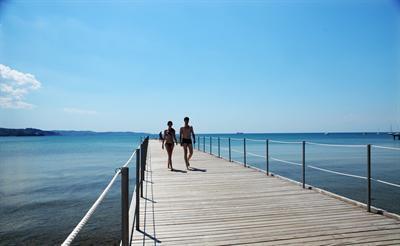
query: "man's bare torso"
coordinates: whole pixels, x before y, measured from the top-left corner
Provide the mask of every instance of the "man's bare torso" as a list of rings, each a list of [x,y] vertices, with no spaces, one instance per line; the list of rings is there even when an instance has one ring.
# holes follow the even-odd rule
[[[187,139],[191,139],[191,135],[193,130],[192,126],[188,126],[190,125],[182,127],[181,127],[180,131],[182,136],[182,138]]]

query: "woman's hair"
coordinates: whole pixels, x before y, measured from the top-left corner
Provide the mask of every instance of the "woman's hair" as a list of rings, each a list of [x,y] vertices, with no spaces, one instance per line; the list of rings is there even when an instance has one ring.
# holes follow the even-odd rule
[[[173,125],[172,121],[168,121],[167,124],[168,125]]]

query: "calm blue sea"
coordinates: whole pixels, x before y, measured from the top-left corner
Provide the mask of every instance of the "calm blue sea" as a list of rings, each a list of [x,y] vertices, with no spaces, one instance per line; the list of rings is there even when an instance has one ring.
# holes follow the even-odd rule
[[[0,138],[0,245],[49,245],[60,244],[84,215],[113,176],[115,169],[123,165],[139,142],[140,136],[131,134],[35,137],[12,137]],[[232,141],[232,159],[243,162],[243,138],[261,140],[269,139],[283,141],[307,141],[337,144],[372,144],[400,148],[400,142],[385,134],[362,134],[352,133],[327,135],[315,134],[213,134],[212,152],[218,154],[217,137],[241,139]],[[120,202],[119,183],[116,183],[102,204],[75,241],[76,244],[112,245],[119,244],[120,214]],[[313,166],[354,175],[365,176],[367,164],[367,147],[355,148],[306,145],[306,163]],[[306,168],[306,183],[364,202],[366,197],[366,180],[349,177]],[[280,160],[301,163],[302,157],[302,144],[269,143],[270,159],[270,171],[295,180],[301,181],[301,167],[276,161]],[[400,151],[372,148],[372,174],[374,178],[400,185]],[[373,205],[400,214],[400,188],[373,181]],[[246,140],[247,153],[265,156],[265,143]],[[265,158],[247,154],[247,163],[265,169]],[[220,139],[220,154],[228,159],[228,140]],[[210,151],[209,138],[206,138],[206,150]],[[203,148],[203,139],[199,147]]]
[[[117,135],[61,136],[43,137],[6,137],[0,138],[0,245],[59,245],[68,235],[94,202],[113,176],[116,169],[124,164],[140,141],[140,136],[131,134]],[[80,244],[108,245],[119,244],[120,214],[120,183],[116,182],[109,194],[75,241]]]

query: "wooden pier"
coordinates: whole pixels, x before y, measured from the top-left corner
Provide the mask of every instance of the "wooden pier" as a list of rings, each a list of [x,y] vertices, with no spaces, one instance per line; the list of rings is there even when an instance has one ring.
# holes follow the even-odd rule
[[[398,132],[395,133],[393,132],[388,134],[391,135],[393,138],[393,140],[396,140],[396,137],[399,141],[400,139],[400,133]]]
[[[242,245],[246,244],[265,245],[400,245],[400,221],[377,214],[370,213],[359,207],[312,190],[305,189],[289,181],[265,175],[265,173],[195,150],[191,163],[194,171],[187,171],[184,164],[182,147],[176,146],[174,150],[173,165],[178,171],[171,172],[167,168],[166,160],[167,156],[159,141],[151,140],[149,144],[147,169],[144,174],[143,196],[140,200],[139,230],[132,230],[131,241],[132,245]],[[135,194],[131,202],[130,217],[131,230],[134,218]]]

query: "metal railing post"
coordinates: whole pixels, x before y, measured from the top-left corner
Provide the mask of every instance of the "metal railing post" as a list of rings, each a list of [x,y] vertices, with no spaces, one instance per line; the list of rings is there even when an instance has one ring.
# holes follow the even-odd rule
[[[122,167],[121,170],[121,240],[122,246],[128,246],[129,244],[129,191],[129,171],[128,167]]]
[[[303,141],[302,142],[302,187],[305,188],[305,143],[307,142]]]
[[[246,138],[243,139],[243,144],[244,156],[243,161],[244,159],[244,167],[246,167]]]
[[[218,137],[218,157],[220,158],[221,157],[220,152],[220,137]]]
[[[367,208],[368,212],[371,212],[371,146],[369,143],[367,146],[367,182]]]
[[[140,194],[142,198],[144,197],[143,194],[143,188],[144,172],[144,167],[145,157],[144,148],[144,144],[143,142],[140,146]]]
[[[210,153],[212,156],[212,138],[210,135]]]
[[[269,175],[269,141],[267,138],[266,143],[266,174]]]
[[[137,149],[136,152],[136,191],[135,189],[136,194],[135,211],[135,216],[136,230],[139,230],[139,223],[140,205],[140,193],[139,195],[140,189],[140,149]]]
[[[228,140],[228,144],[229,148],[228,146],[229,152],[229,162],[233,161],[231,159],[231,139],[229,136]]]

